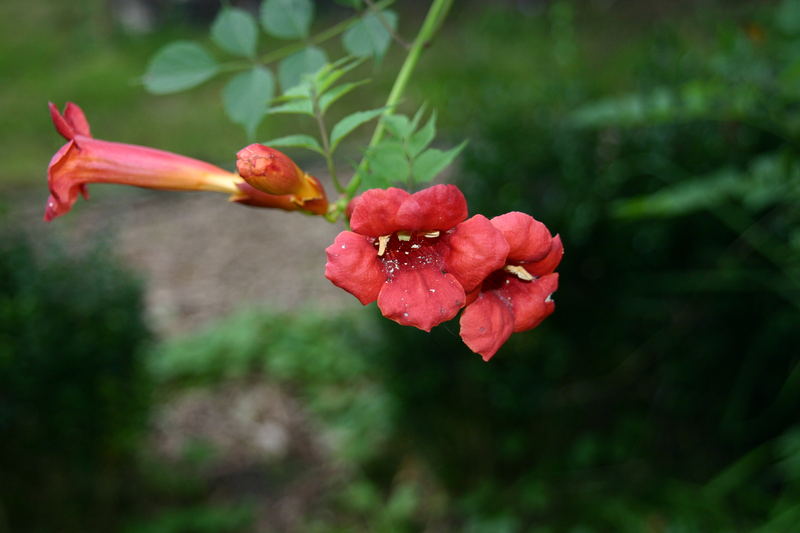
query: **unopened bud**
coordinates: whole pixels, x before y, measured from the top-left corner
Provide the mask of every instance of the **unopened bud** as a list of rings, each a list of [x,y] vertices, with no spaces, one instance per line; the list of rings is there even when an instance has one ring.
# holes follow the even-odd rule
[[[296,194],[304,187],[304,173],[290,158],[278,150],[259,144],[252,144],[237,152],[237,170],[239,174],[245,181],[258,190],[275,195]]]

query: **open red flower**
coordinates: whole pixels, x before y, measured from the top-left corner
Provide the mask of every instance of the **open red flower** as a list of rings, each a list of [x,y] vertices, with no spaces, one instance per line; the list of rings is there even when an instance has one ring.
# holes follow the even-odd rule
[[[248,205],[293,210],[304,210],[323,215],[327,209],[327,201],[321,187],[318,194],[306,206],[305,201],[298,201],[291,195],[274,195],[259,191],[250,186],[238,175],[203,161],[148,147],[92,139],[88,122],[81,108],[72,103],[67,103],[63,116],[52,102],[49,106],[52,119],[57,131],[69,141],[53,156],[48,167],[48,183],[50,191],[44,218],[48,221],[69,211],[79,195],[87,196],[86,183],[113,183],[168,190],[198,190],[222,192],[231,195],[230,200]]]
[[[512,333],[525,331],[536,327],[554,311],[555,303],[550,297],[558,288],[558,274],[554,272],[563,255],[563,247],[559,236],[552,237],[545,225],[524,213],[512,212],[491,219],[491,224],[502,233],[509,246],[509,250],[505,265],[489,275],[470,297],[474,299],[467,306],[460,319],[460,336],[467,346],[488,361],[508,339]]]
[[[467,207],[463,194],[454,185],[436,185],[413,194],[396,188],[368,190],[352,201],[351,208],[351,231],[343,231],[327,249],[326,277],[336,285],[351,293],[365,305],[376,300],[383,315],[401,324],[414,326],[426,331],[439,324],[454,317],[465,304],[466,293],[475,289],[488,274],[503,266],[509,247],[501,232],[480,214],[467,220]]]

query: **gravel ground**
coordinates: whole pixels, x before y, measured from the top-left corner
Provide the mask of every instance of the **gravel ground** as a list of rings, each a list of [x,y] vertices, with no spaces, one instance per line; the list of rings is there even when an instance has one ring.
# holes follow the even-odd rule
[[[79,200],[70,213],[48,224],[41,220],[47,189],[17,195],[10,203],[11,220],[22,224],[33,237],[54,237],[72,247],[80,247],[89,239],[106,241],[118,256],[146,281],[146,300],[150,322],[157,333],[165,337],[188,332],[243,307],[257,305],[279,310],[287,310],[311,306],[333,310],[359,305],[355,299],[334,286],[324,276],[325,250],[341,228],[320,218],[275,210],[249,208],[228,202],[223,194],[156,191],[90,185],[92,197],[89,201]]]

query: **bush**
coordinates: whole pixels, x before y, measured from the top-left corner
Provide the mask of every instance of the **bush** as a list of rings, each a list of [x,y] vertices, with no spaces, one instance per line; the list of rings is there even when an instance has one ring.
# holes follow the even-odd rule
[[[588,62],[559,51],[581,47],[552,46],[557,56],[536,65],[537,78],[526,85],[511,84],[488,63],[468,85],[461,75],[439,86],[452,108],[483,110],[469,116],[472,137],[461,181],[474,211],[493,215],[513,209],[531,213],[561,234],[565,245],[556,313],[534,332],[514,336],[489,365],[468,359],[455,334],[457,324],[436,331],[422,344],[417,332],[384,323],[385,346],[375,353],[384,383],[397,407],[397,432],[425,457],[473,527],[490,530],[500,523],[505,530],[643,531],[647,528],[694,531],[783,531],[800,510],[794,501],[800,487],[783,454],[798,457],[795,437],[800,394],[799,365],[800,249],[787,237],[800,231],[797,208],[800,155],[795,144],[797,93],[787,85],[797,67],[800,32],[784,29],[787,8],[800,16],[800,3],[788,0],[777,12],[748,10],[739,20],[721,19],[717,11],[690,22],[702,30],[715,23],[715,33],[700,41],[680,24],[655,28],[645,41],[628,45],[639,50],[634,84],[609,97]],[[518,36],[525,17],[493,15],[483,30]],[[556,2],[549,14],[556,41],[571,38],[563,23],[571,14],[570,3]]]
[[[112,531],[119,521],[119,510],[135,490],[130,481],[136,451],[148,411],[150,380],[143,371],[141,351],[150,337],[143,318],[143,302],[141,285],[99,248],[79,255],[66,254],[51,243],[41,243],[46,252],[37,253],[21,234],[5,234],[0,245],[0,435],[0,518],[9,531]]]

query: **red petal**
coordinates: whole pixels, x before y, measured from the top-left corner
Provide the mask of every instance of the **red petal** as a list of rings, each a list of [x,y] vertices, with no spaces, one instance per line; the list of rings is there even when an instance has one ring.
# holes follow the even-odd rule
[[[452,275],[443,273],[437,268],[418,267],[411,269],[399,269],[394,275],[393,279],[384,284],[378,297],[378,306],[384,316],[401,324],[413,326],[426,331],[437,325],[454,317],[465,304],[465,294],[463,288]]]
[[[352,215],[350,221],[352,230],[357,233],[374,237],[391,234],[399,229],[396,219],[396,215],[402,203],[411,195],[407,192],[397,188],[389,188],[387,189],[371,189],[366,191],[352,201]]]
[[[90,127],[85,115],[81,108],[76,104],[69,102],[66,105],[64,113],[64,117],[71,126],[75,134],[84,136],[91,137]]]
[[[75,132],[69,123],[61,114],[56,106],[51,101],[48,106],[53,123],[58,132],[68,141],[72,139],[75,135]]]
[[[511,212],[495,217],[491,220],[492,224],[503,233],[510,247],[507,261],[514,263],[538,261],[545,257],[550,249],[552,237],[546,226],[529,215],[519,212]]]
[[[505,263],[509,247],[501,232],[497,230],[489,220],[482,215],[476,215],[460,224],[451,232],[444,235],[439,245],[440,252],[444,258],[447,271],[455,276],[468,293],[476,287],[490,274],[496,270],[501,269]]]
[[[482,292],[479,297],[465,309],[460,318],[460,335],[465,344],[474,352],[480,354],[486,362],[493,356],[512,334],[514,319],[511,308],[498,297],[494,291]]]
[[[477,299],[481,292],[481,287],[479,286],[474,289],[466,294],[465,303],[465,305],[469,305]]]
[[[63,173],[63,167],[68,166],[73,153],[77,148],[74,141],[70,141],[61,147],[52,158],[48,166],[48,181],[50,192],[46,205],[44,220],[49,221],[68,212],[76,200],[80,187],[75,185],[68,177],[63,179],[60,177]]]
[[[530,282],[523,281],[510,277],[508,283],[496,291],[500,297],[508,299],[513,309],[514,323],[513,332],[519,332],[528,330],[537,326],[555,310],[555,302],[549,297],[558,289],[558,273],[552,273]]]
[[[467,205],[464,196],[456,186],[439,184],[420,191],[412,195],[404,201],[397,212],[396,218],[399,229],[414,231],[421,230],[449,230],[467,218]]]
[[[369,238],[349,231],[343,231],[336,238],[333,244],[329,246],[326,250],[328,260],[326,265],[325,276],[335,285],[351,293],[364,305],[375,301],[386,279],[386,276],[379,263],[376,249]]]
[[[535,276],[543,276],[554,271],[560,263],[564,252],[560,236],[556,235],[553,239],[550,250],[546,256],[539,261],[525,265],[525,269],[531,274]]]

